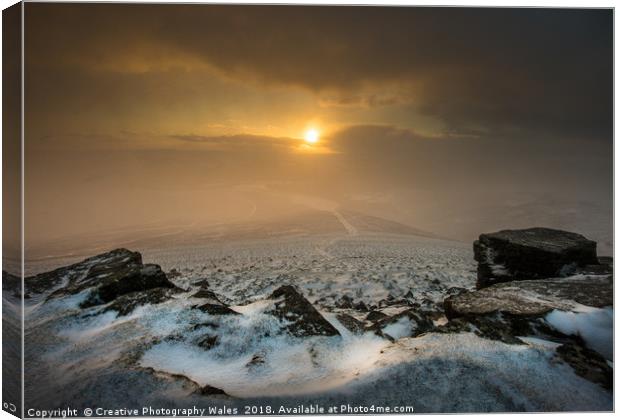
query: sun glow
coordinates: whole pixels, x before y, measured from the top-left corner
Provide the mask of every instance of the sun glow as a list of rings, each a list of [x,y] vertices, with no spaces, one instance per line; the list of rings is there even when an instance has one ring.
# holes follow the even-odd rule
[[[319,139],[319,131],[313,128],[309,129],[305,132],[304,139],[307,143],[312,144],[317,143]]]

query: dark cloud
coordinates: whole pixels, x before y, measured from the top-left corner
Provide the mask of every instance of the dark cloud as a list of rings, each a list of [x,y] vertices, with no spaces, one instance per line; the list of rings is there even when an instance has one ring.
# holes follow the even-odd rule
[[[298,85],[317,92],[331,92],[337,99],[331,102],[350,103],[360,88],[381,90],[384,83],[400,84],[414,103],[414,109],[442,119],[451,129],[466,130],[481,126],[491,130],[542,130],[547,133],[575,137],[586,136],[609,139],[612,125],[612,10],[441,8],[234,6],[88,4],[82,5],[28,4],[27,50],[30,62],[44,67],[83,66],[91,71],[149,71],[160,66],[176,67],[206,65],[217,69],[227,76],[276,85]],[[376,104],[381,104],[380,96],[374,96]]]

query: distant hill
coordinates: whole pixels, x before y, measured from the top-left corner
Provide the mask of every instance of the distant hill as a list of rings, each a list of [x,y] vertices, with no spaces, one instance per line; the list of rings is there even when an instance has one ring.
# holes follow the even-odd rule
[[[84,257],[115,248],[122,247],[144,250],[148,249],[199,245],[208,243],[244,240],[258,240],[292,236],[337,234],[342,235],[349,235],[354,231],[358,233],[377,233],[411,235],[432,238],[441,238],[438,235],[397,222],[349,210],[321,210],[307,208],[294,214],[274,217],[270,220],[257,220],[207,225],[187,224],[180,223],[130,227],[108,231],[97,232],[58,239],[51,243],[29,248],[27,252],[27,259],[32,262],[58,259]]]

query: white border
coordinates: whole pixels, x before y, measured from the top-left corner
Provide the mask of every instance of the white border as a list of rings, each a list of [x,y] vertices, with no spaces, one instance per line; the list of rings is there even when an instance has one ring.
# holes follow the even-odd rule
[[[510,2],[490,0],[478,0],[474,2],[465,0],[450,0],[446,1],[422,0],[409,1],[405,0],[316,0],[312,1],[280,0],[271,0],[267,1],[253,0],[236,1],[214,0],[206,2],[192,1],[158,0],[148,1],[92,1],[111,3],[160,3],[235,4],[292,4],[337,5],[422,6],[461,6],[484,7],[542,7],[565,8],[616,8],[616,1],[587,1],[567,0],[515,1]],[[24,8],[22,4],[22,46],[22,54],[21,61],[22,69],[21,92],[22,96],[21,111],[21,200],[22,219],[21,223],[22,259],[21,264],[23,289],[24,257],[24,206],[25,202],[24,187],[24,152],[25,108],[24,93],[25,89],[24,70]],[[486,414],[485,419],[493,420],[500,419],[510,416],[515,419],[529,419],[552,416],[560,416],[567,419],[579,419],[584,415],[579,413],[536,414]],[[615,61],[615,48],[619,40],[614,29],[614,160],[615,163],[620,153],[615,147],[616,121],[620,116],[618,110],[615,106],[615,99],[617,95],[617,87],[615,83],[617,68]],[[619,176],[614,167],[614,245],[618,242],[619,236],[615,228],[615,221],[619,211],[615,204],[616,188],[618,184]],[[22,376],[25,372],[24,365],[24,304],[22,295]],[[616,417],[614,413],[591,413],[587,416],[606,417]],[[0,0],[0,6],[4,9],[16,3],[12,0]],[[0,410],[0,420],[7,420],[16,418],[5,412]],[[416,415],[416,417],[429,417],[443,419],[447,419],[450,415]],[[303,418],[315,419],[328,417],[333,418],[343,418],[343,416],[303,416]],[[413,418],[413,415],[406,415],[392,416],[387,415],[376,417],[407,418]],[[615,336],[614,340],[615,360],[618,360],[618,344]],[[620,287],[615,287],[614,294],[616,303]],[[22,380],[22,402],[25,390]],[[478,415],[466,415],[460,415],[471,418]],[[616,23],[616,16],[614,10],[614,28]],[[618,258],[614,248],[614,260]],[[0,194],[0,208],[3,199]],[[0,393],[2,389],[2,381],[0,381]],[[0,161],[2,156],[2,152],[0,147]],[[0,183],[3,176],[0,171]],[[617,389],[615,380],[613,389]],[[37,2],[37,0],[30,0],[27,2]],[[66,0],[65,2],[82,2]],[[0,35],[1,33],[1,19],[0,21]],[[3,227],[0,226],[0,235]]]

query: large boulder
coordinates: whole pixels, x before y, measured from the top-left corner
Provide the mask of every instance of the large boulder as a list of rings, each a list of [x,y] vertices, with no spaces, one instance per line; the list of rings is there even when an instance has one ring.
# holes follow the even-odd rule
[[[301,337],[314,336],[340,336],[338,330],[324,318],[304,296],[299,293],[293,286],[286,285],[280,287],[271,294],[269,298],[275,301],[273,308],[267,312],[274,316],[286,322],[285,323],[284,329],[293,336]]]
[[[599,264],[596,251],[596,242],[589,240],[580,234],[547,228],[531,228],[519,230],[503,230],[498,232],[480,235],[479,239],[474,242],[474,257],[478,264],[478,288],[486,287],[492,284],[516,280],[536,279],[567,276],[576,272],[578,268],[593,265]]]
[[[153,264],[143,264],[140,253],[130,251],[126,249],[118,249],[89,258],[79,263],[35,276],[26,280],[30,290],[38,292],[53,290],[48,299],[80,293],[90,288],[88,295],[80,307],[89,307],[109,303],[119,297],[138,292],[142,292],[157,288],[170,289],[176,289],[175,285],[169,281],[159,265]],[[144,299],[145,303],[151,299]]]
[[[519,316],[541,316],[554,309],[570,311],[576,308],[578,304],[596,307],[604,307],[613,305],[613,281],[612,276],[587,276],[579,275],[573,277],[516,281],[505,283],[500,283],[481,289],[449,296],[444,301],[445,315],[450,319],[461,317],[484,315],[499,312]]]

